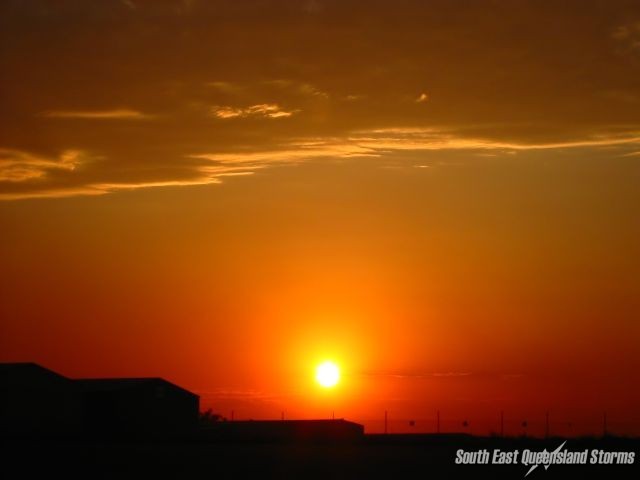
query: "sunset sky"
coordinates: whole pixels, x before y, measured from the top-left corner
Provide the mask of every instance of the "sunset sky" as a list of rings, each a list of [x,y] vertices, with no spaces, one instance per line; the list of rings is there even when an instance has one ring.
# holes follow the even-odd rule
[[[70,377],[160,376],[200,394],[202,407],[236,418],[346,417],[378,432],[386,409],[396,431],[432,431],[438,409],[447,430],[460,430],[464,419],[480,434],[498,430],[500,410],[504,410],[509,433],[521,433],[525,418],[537,432],[548,410],[558,433],[600,432],[604,410],[614,432],[640,434],[640,81],[640,3],[636,1],[286,1],[0,0],[0,361],[34,361]],[[325,390],[313,379],[316,366],[327,359],[341,366],[341,382]]]

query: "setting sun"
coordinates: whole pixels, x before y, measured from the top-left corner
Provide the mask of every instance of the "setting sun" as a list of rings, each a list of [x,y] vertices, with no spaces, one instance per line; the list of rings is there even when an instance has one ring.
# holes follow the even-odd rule
[[[136,472],[152,458],[161,478],[187,467],[182,476],[214,476],[213,465],[249,468],[232,476],[299,476],[356,470],[362,476],[407,476],[414,451],[419,474],[523,477],[525,473],[459,469],[452,441],[482,449],[528,447],[533,436],[550,440],[538,446],[555,451],[559,437],[602,437],[606,448],[611,435],[640,436],[640,377],[640,220],[634,205],[640,203],[640,0],[492,1],[178,0],[0,0],[0,397],[20,390],[0,407],[0,438],[8,438],[7,421],[30,442],[6,441],[13,457],[14,443],[25,443],[16,465],[47,468],[64,452],[72,464],[90,448],[92,458],[114,460],[90,467],[98,476],[128,462]],[[389,472],[377,469],[389,439],[335,449],[338,464],[309,465],[328,458],[321,448],[288,448],[258,447],[240,447],[240,431],[253,444],[263,427],[290,436],[316,429],[348,429],[340,420],[362,425],[366,434],[465,434],[486,438],[476,443],[452,437],[435,449],[446,457],[440,466],[412,440],[398,462]],[[127,448],[80,446],[75,433],[119,426],[133,439],[136,428],[167,429],[167,438],[199,439],[193,447],[159,445],[134,458]],[[51,446],[53,434],[72,439],[81,450]],[[32,449],[36,433],[47,441]],[[352,452],[356,466],[341,463]]]
[[[328,388],[335,386],[338,382],[340,378],[340,374],[339,367],[334,363],[330,361],[326,361],[319,365],[316,370],[316,379],[319,384],[323,387]]]

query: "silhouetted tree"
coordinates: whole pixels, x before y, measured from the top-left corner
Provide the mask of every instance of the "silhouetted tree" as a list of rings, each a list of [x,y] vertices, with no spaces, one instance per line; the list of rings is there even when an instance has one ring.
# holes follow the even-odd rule
[[[199,417],[199,423],[203,426],[211,425],[211,424],[222,421],[226,421],[226,418],[219,414],[213,412],[211,408],[203,412],[200,412]]]

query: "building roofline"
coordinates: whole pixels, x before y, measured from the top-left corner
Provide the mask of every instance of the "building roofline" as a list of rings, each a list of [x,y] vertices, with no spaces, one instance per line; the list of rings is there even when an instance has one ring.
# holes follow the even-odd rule
[[[105,384],[118,384],[125,386],[128,384],[132,385],[137,385],[146,383],[159,382],[186,393],[192,396],[199,398],[199,395],[165,379],[160,377],[100,377],[96,378],[74,378],[70,380],[81,386],[88,386],[91,384]]]

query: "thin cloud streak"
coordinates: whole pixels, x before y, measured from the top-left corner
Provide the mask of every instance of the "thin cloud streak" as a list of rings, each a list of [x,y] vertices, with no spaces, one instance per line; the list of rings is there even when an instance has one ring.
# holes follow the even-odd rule
[[[0,201],[11,201],[31,199],[42,199],[65,198],[77,196],[96,196],[111,193],[106,190],[99,190],[88,187],[72,187],[70,188],[61,188],[47,189],[31,192],[0,193]]]
[[[634,133],[624,136],[608,135],[600,135],[574,141],[545,143],[519,143],[480,138],[468,138],[450,131],[434,129],[382,129],[357,132],[346,138],[315,138],[296,140],[284,145],[279,149],[233,153],[206,153],[189,155],[193,158],[205,159],[223,164],[236,164],[251,163],[262,166],[300,163],[315,158],[379,157],[398,151],[458,150],[475,150],[479,151],[494,150],[496,154],[532,150],[547,150],[592,147],[613,147],[640,144],[640,134]]]
[[[49,158],[22,151],[9,149],[0,149],[0,182],[9,182],[16,183],[35,179],[39,179],[47,175],[48,172],[55,170],[72,171],[81,163],[82,152],[74,150],[69,150],[65,151],[57,158]]]
[[[46,111],[41,113],[40,116],[50,118],[73,119],[105,120],[124,119],[135,119],[140,120],[153,118],[153,116],[139,111],[127,109],[117,109],[113,110],[91,111],[75,111],[71,110],[55,111]]]
[[[139,182],[115,182],[93,183],[77,187],[44,189],[39,191],[11,192],[0,192],[0,200],[17,200],[33,198],[61,198],[85,195],[95,196],[122,191],[128,191],[140,189],[166,187],[180,187],[197,186],[221,183],[223,177],[254,175],[255,171],[265,167],[263,165],[205,165],[197,167],[194,171],[194,175],[192,179]],[[36,159],[34,164],[42,166],[43,170],[39,171],[34,165],[29,165],[33,172],[28,176],[23,174],[20,180],[26,182],[31,179],[45,176],[48,169],[55,168],[71,170],[79,163],[64,163],[41,159],[37,157],[32,157]],[[68,162],[75,160],[82,153],[78,152],[68,152],[62,156]],[[3,177],[2,163],[0,159],[0,181],[11,181]],[[17,152],[22,155],[27,155],[23,152]]]
[[[244,108],[227,106],[217,106],[211,107],[210,111],[211,115],[221,119],[226,119],[252,117],[262,117],[271,119],[284,118],[289,117],[298,112],[299,110],[290,111],[282,110],[278,104],[259,104]]]
[[[525,373],[488,373],[465,371],[448,371],[444,372],[369,372],[361,374],[362,376],[374,378],[385,378],[417,380],[424,379],[436,379],[476,377],[492,377],[507,381],[510,380],[517,380],[525,377]]]
[[[392,372],[382,372],[364,373],[363,376],[370,377],[379,377],[403,379],[420,379],[443,378],[467,377],[474,374],[471,372],[450,372],[424,372],[414,373]]]
[[[164,180],[120,182],[92,182],[82,185],[82,178],[78,174],[77,184],[49,189],[32,182],[36,180],[43,181],[54,171],[67,171],[72,178],[77,166],[91,158],[86,152],[67,150],[57,159],[49,159],[14,150],[3,149],[0,154],[0,182],[35,186],[33,190],[15,191],[0,193],[0,200],[13,200],[25,198],[67,196],[89,194],[93,195],[131,189],[173,186],[203,185],[221,183],[224,177],[250,175],[259,170],[277,166],[294,165],[318,159],[336,159],[392,156],[396,152],[404,152],[469,150],[485,155],[511,155],[520,151],[553,150],[584,148],[632,148],[632,152],[626,155],[633,155],[640,142],[640,134],[634,130],[624,134],[602,133],[571,141],[540,143],[526,143],[508,142],[489,138],[467,137],[460,131],[434,128],[388,128],[356,131],[346,137],[318,137],[294,139],[283,143],[277,148],[232,153],[226,152],[208,152],[187,154],[183,157],[205,162],[189,167],[181,179],[168,178]],[[257,105],[252,111],[259,115],[278,113],[276,109]]]
[[[624,135],[606,134],[592,135],[579,140],[560,142],[522,143],[501,141],[488,138],[475,137],[466,137],[456,131],[444,130],[433,128],[389,128],[361,131],[350,137],[351,141],[356,142],[363,147],[378,150],[523,150],[547,150],[573,148],[618,146],[632,144],[640,144],[640,131],[628,133]]]

